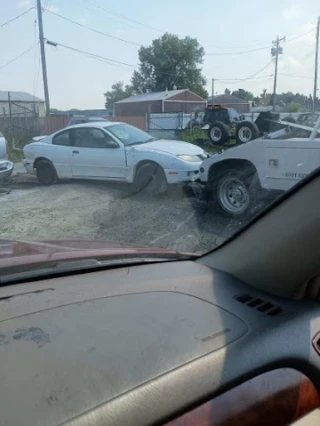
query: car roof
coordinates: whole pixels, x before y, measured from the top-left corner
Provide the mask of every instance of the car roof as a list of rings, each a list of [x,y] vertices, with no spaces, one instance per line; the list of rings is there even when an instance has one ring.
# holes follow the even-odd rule
[[[127,124],[125,123],[119,122],[101,121],[93,122],[95,121],[91,122],[89,122],[72,125],[67,127],[66,129],[73,128],[77,128],[88,127],[93,128],[91,127],[104,128],[114,125],[121,124]]]

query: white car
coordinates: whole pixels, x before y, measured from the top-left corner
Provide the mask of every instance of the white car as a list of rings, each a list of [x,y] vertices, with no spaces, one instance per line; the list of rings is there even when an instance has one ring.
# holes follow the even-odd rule
[[[0,131],[0,180],[2,180],[8,178],[12,173],[14,168],[14,164],[10,161],[8,159],[8,145],[6,140],[3,134]]]
[[[58,179],[80,178],[113,180],[133,183],[135,190],[145,189],[150,192],[161,192],[165,190],[168,184],[191,182],[199,179],[199,169],[202,162],[209,155],[202,149],[190,143],[171,140],[156,140],[148,134],[139,129],[124,123],[103,122],[81,124],[66,128],[29,144],[24,147],[24,165],[28,173],[36,174],[40,182],[47,184],[52,184]]]
[[[241,216],[246,215],[256,203],[257,197],[263,190],[272,191],[287,191],[298,182],[320,166],[320,141],[319,137],[320,119],[319,117],[314,128],[308,127],[303,125],[280,122],[304,130],[308,130],[311,134],[309,138],[274,139],[266,139],[260,138],[247,143],[229,149],[221,153],[212,156],[204,161],[200,168],[200,181],[205,184],[205,194],[207,198],[217,202],[216,206],[224,213],[228,215]]]

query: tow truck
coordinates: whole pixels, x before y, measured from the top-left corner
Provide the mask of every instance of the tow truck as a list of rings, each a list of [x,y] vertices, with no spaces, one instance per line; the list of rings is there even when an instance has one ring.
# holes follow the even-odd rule
[[[276,194],[288,190],[307,175],[320,166],[320,115],[313,128],[307,125],[279,120],[279,123],[285,126],[309,132],[310,136],[306,138],[295,137],[287,139],[275,138],[268,138],[268,135],[215,154],[202,162],[200,169],[200,180],[203,186],[202,197],[214,203],[215,207],[227,216],[246,217],[253,210],[258,203],[259,197],[267,192]]]

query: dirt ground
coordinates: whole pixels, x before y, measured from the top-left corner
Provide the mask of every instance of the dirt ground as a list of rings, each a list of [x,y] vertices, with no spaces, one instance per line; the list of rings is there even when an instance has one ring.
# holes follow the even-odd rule
[[[169,248],[181,251],[202,252],[212,249],[237,229],[242,223],[227,219],[207,210],[206,203],[198,201],[192,194],[187,194],[180,188],[172,189],[167,195],[155,198],[142,195],[130,195],[128,185],[108,182],[88,181],[69,181],[50,186],[41,186],[34,177],[21,172],[11,177],[3,186],[11,192],[0,195],[1,211],[0,226],[2,238],[36,240],[50,238],[76,238],[97,239],[127,243],[136,245]]]

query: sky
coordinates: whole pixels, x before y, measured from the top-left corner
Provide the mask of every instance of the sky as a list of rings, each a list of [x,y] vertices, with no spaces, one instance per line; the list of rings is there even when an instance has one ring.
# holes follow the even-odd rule
[[[198,2],[187,0],[150,0],[146,2],[139,0],[42,0],[42,6],[46,9],[43,14],[44,36],[48,40],[130,65],[117,64],[96,59],[60,46],[56,47],[45,45],[51,108],[66,109],[74,108],[81,109],[104,108],[104,94],[119,79],[129,85],[133,70],[138,66],[138,53],[139,45],[147,46],[166,31],[183,37],[187,36],[196,37],[205,50],[203,73],[208,82],[207,89],[211,95],[211,80],[215,79],[214,90],[215,94],[223,93],[226,87],[233,91],[241,87],[258,95],[265,89],[271,93],[273,86],[274,63],[269,50],[277,36],[287,38],[282,44],[283,52],[279,59],[279,70],[277,92],[300,92],[306,94],[313,93],[313,87],[316,23],[320,10],[320,0],[238,0],[226,2],[214,0],[202,0]],[[3,23],[35,6],[36,0],[0,0],[0,90],[11,91],[24,91],[43,98],[43,87],[39,48],[36,9],[32,10],[16,20],[2,27]],[[54,12],[84,25],[124,40],[119,40],[96,33],[57,17]],[[10,61],[34,45],[35,47],[15,61],[7,65]]]

